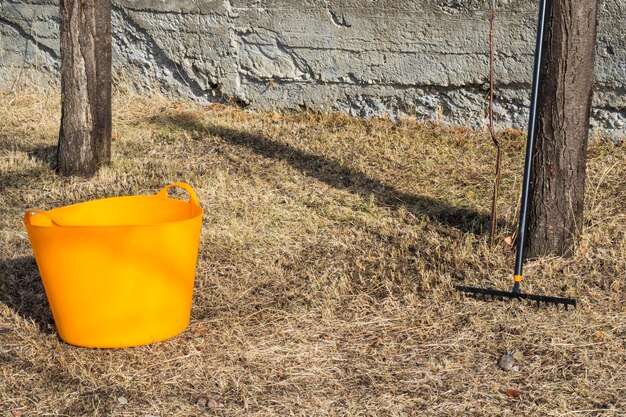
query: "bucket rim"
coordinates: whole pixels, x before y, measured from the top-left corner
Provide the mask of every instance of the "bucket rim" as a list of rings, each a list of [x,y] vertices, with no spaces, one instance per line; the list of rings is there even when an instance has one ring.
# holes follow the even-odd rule
[[[107,228],[151,227],[178,224],[191,221],[203,216],[205,210],[200,205],[197,197],[192,187],[185,183],[180,183],[171,184],[160,190],[157,194],[149,195],[135,195],[106,197],[93,200],[89,200],[63,206],[54,208],[49,210],[27,210],[24,216],[24,222],[27,228],[48,228],[53,226],[59,228],[94,228],[92,229]],[[189,204],[190,206],[195,207],[200,211],[197,214],[184,219],[155,223],[145,223],[137,224],[137,223],[105,225],[73,224],[63,224],[57,221],[54,216],[54,211],[71,207],[107,200],[135,199],[134,198],[144,199],[149,198],[167,199]],[[167,197],[167,190],[173,186],[178,186],[188,191],[190,195],[190,199],[187,203],[186,201]],[[30,218],[35,214],[39,214],[47,217],[50,221],[50,225],[34,225],[30,222]]]

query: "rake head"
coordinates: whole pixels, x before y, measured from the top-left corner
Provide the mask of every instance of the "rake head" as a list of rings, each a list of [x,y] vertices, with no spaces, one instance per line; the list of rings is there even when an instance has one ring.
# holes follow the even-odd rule
[[[566,311],[571,306],[576,307],[576,299],[556,297],[542,295],[530,294],[512,291],[510,292],[497,290],[493,289],[461,286],[455,286],[456,290],[464,294],[478,299],[489,300],[505,300],[509,299],[528,300],[536,302],[539,308],[543,302],[547,305],[554,305],[558,306],[563,305]]]

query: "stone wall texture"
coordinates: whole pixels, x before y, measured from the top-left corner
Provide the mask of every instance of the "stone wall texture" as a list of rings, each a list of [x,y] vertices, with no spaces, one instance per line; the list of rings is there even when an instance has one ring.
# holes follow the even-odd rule
[[[165,93],[181,95],[204,101],[232,100],[255,110],[295,110],[304,108],[325,112],[338,111],[360,116],[414,117],[477,127],[485,125],[486,90],[488,74],[488,34],[489,0],[113,0],[114,67],[117,78],[132,81],[137,87],[157,89]],[[59,68],[58,4],[56,0],[0,0],[0,84],[5,88],[25,78],[57,83]],[[524,127],[526,123],[538,0],[498,0],[496,43],[497,53],[497,91],[496,116],[500,127]],[[613,137],[623,137],[626,118],[626,2],[622,0],[603,0],[601,4],[597,53],[597,79],[593,125]]]

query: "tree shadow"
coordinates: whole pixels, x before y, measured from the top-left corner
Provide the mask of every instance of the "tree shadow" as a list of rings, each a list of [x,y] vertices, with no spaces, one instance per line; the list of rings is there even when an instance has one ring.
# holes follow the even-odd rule
[[[52,169],[55,170],[57,166],[57,145],[50,145],[48,146],[42,146],[33,148],[26,150],[29,156],[30,156],[37,161],[42,163]]]
[[[456,207],[443,200],[421,195],[416,195],[399,190],[391,185],[370,177],[361,171],[345,166],[324,156],[307,152],[286,144],[278,142],[262,135],[214,125],[206,125],[196,118],[185,115],[177,116],[171,115],[161,116],[149,118],[152,124],[168,125],[197,134],[206,133],[220,138],[230,144],[246,148],[263,157],[285,162],[306,175],[314,178],[334,188],[346,190],[365,198],[373,197],[378,205],[396,210],[404,207],[414,215],[424,217],[443,225],[452,227],[464,232],[483,234],[487,232],[490,219],[488,214],[466,207]]]
[[[0,150],[9,151],[19,151],[24,152],[37,162],[39,162],[52,169],[56,169],[57,159],[57,145],[48,145],[26,146],[9,141],[8,138],[2,137],[0,135]]]
[[[0,174],[0,193],[10,189],[21,190],[27,188],[34,183],[41,173],[41,169],[28,169],[21,171],[11,171]]]
[[[53,170],[56,168],[56,159],[57,147],[52,145],[31,147],[25,147],[10,143],[0,139],[0,151],[16,151],[25,152],[30,157],[44,166],[39,165],[35,166],[21,167],[18,166],[0,174],[0,192],[10,189],[15,189],[20,190],[31,186],[36,182],[38,178],[46,173],[46,167]]]
[[[56,332],[54,322],[48,302],[35,260],[32,256],[9,259],[4,259],[0,260],[0,301],[24,318],[33,321],[43,333],[51,334]]]

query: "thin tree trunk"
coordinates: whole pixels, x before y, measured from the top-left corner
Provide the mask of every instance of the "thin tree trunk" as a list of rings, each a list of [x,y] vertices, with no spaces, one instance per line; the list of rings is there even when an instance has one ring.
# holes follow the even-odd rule
[[[544,62],[541,72],[541,84],[538,106],[538,130],[533,165],[527,235],[526,257],[532,258],[552,254],[562,256],[571,254],[574,242],[580,233],[582,225],[585,184],[586,158],[593,87],[597,16],[597,0],[553,0],[548,3],[548,22],[544,40]]]
[[[99,167],[110,162],[111,145],[111,0],[60,0],[61,39],[61,75],[62,115],[58,146],[58,172],[63,175],[93,176]]]

